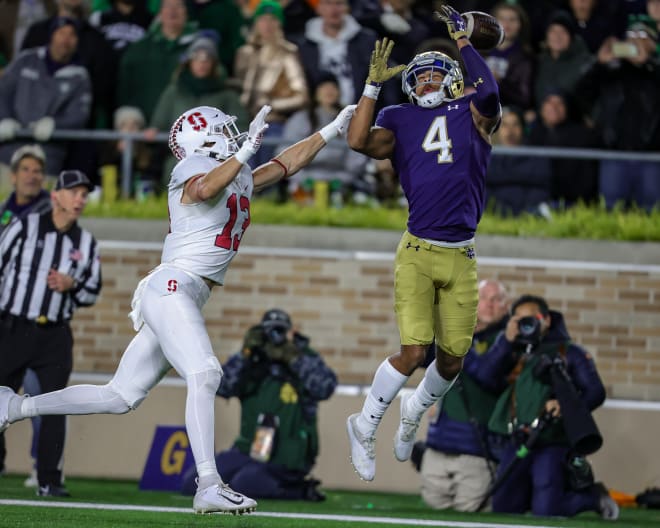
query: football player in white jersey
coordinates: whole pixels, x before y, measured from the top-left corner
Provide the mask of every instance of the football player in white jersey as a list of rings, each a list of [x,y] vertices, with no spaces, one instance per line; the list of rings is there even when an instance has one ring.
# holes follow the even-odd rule
[[[192,508],[199,513],[215,512],[248,513],[256,508],[254,500],[232,490],[223,482],[215,465],[214,448],[214,399],[221,380],[222,370],[212,348],[201,311],[214,286],[223,284],[225,272],[237,251],[244,232],[250,222],[249,208],[252,192],[294,174],[309,163],[328,141],[345,132],[355,107],[347,106],[331,123],[283,151],[270,161],[252,171],[246,163],[258,150],[267,125],[265,119],[271,107],[265,105],[250,124],[248,134],[240,134],[235,125],[235,118],[215,108],[202,106],[186,111],[172,126],[169,142],[172,152],[180,161],[173,170],[168,187],[170,230],[165,239],[161,263],[140,282],[134,294],[131,316],[137,333],[127,348],[111,381],[105,385],[74,385],[59,391],[28,397],[16,395],[9,387],[0,387],[0,432],[13,422],[38,415],[122,414],[136,408],[172,366],[187,383],[185,422],[199,478]]]

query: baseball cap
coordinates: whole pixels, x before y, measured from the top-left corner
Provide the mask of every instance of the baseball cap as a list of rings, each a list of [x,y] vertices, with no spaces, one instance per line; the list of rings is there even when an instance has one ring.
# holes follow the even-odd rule
[[[90,192],[94,190],[94,186],[88,178],[85,173],[79,170],[64,170],[59,175],[56,183],[55,190],[68,189],[78,186],[85,186]]]
[[[282,328],[288,330],[292,327],[290,316],[284,311],[280,309],[275,308],[269,310],[265,312],[262,318],[262,325],[265,329],[276,328]]]

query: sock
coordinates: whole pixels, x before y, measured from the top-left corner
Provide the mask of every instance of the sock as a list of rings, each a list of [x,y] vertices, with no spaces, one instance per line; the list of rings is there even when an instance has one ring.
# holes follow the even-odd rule
[[[436,367],[435,359],[426,369],[424,378],[407,402],[407,405],[404,414],[415,421],[419,421],[424,412],[441,398],[451,388],[457,377],[450,380],[444,379],[439,373]]]
[[[196,465],[198,473],[198,489],[204,489],[213,485],[222,483],[222,480],[219,475],[217,469],[214,458],[211,460],[203,461],[197,464]]]
[[[373,435],[381,421],[382,417],[392,401],[406,382],[409,377],[401,373],[392,366],[387,358],[381,364],[376,372],[369,392],[366,398],[361,412],[357,419],[357,426],[360,432],[367,435]]]

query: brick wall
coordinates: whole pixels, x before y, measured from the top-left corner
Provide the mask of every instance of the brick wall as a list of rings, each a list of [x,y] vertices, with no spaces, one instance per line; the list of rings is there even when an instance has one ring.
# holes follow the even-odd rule
[[[318,252],[306,258],[301,251],[279,251],[276,255],[267,248],[251,248],[236,257],[227,275],[227,286],[215,290],[204,310],[210,335],[221,362],[240,347],[244,331],[259,320],[264,311],[273,306],[289,311],[302,332],[312,337],[312,344],[337,372],[341,383],[369,384],[375,369],[382,359],[398,349],[398,335],[392,304],[393,279],[391,259],[380,254],[372,260],[358,259],[350,252]],[[614,266],[599,264],[536,262],[481,258],[479,270],[480,278],[497,278],[508,284],[513,295],[532,293],[544,296],[553,308],[563,312],[574,341],[585,346],[594,356],[610,398],[660,400],[660,269],[650,266]],[[126,345],[134,334],[128,315],[133,290],[138,282],[159,260],[160,252],[156,249],[102,248],[104,289],[95,307],[79,310],[74,317],[75,371],[107,373],[113,372]],[[418,382],[419,374],[410,383]]]

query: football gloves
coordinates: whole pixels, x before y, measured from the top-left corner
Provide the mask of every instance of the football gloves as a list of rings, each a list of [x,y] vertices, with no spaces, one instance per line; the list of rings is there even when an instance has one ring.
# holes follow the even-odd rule
[[[269,125],[266,122],[266,117],[271,110],[270,105],[264,105],[250,123],[248,131],[248,135],[238,152],[235,154],[235,158],[240,162],[244,164],[258,151],[261,145],[264,134]]]
[[[465,21],[460,14],[453,7],[446,5],[440,7],[439,12],[436,12],[436,16],[447,25],[449,36],[456,41],[462,38],[468,38]]]
[[[387,63],[395,42],[385,37],[381,40],[377,40],[373,51],[372,52],[369,68],[369,73],[367,79],[367,84],[380,85],[386,81],[397,75],[408,66],[405,64],[389,68]]]
[[[340,112],[334,120],[319,131],[320,134],[326,143],[331,139],[332,139],[339,135],[343,135],[346,131],[357,105],[348,105]]]

